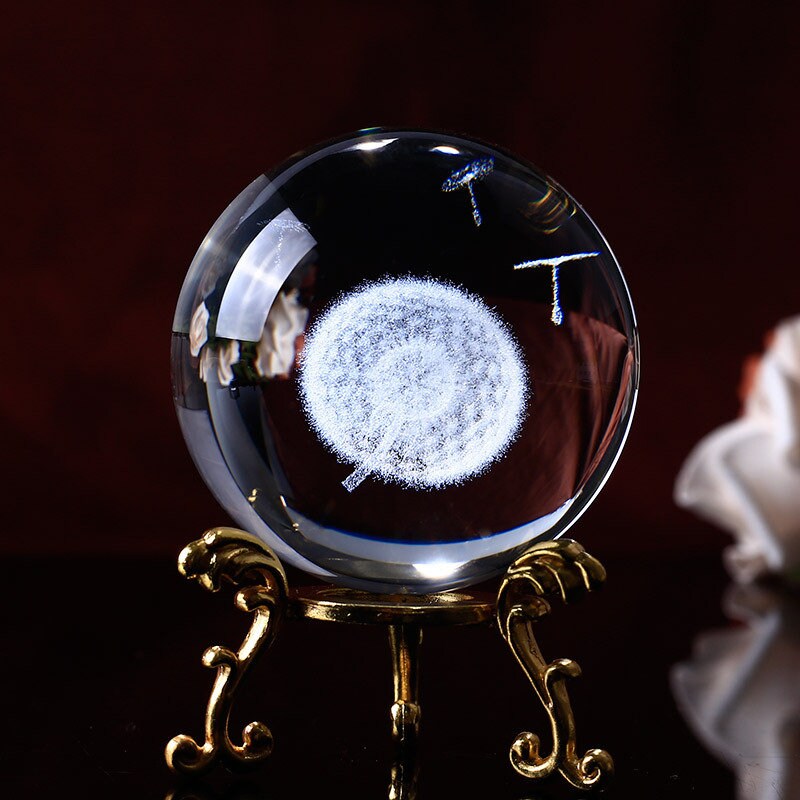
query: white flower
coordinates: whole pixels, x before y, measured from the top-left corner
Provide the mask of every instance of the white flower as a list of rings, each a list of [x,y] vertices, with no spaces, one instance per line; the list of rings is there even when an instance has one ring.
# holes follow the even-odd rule
[[[202,381],[208,382],[215,372],[217,379],[222,386],[229,386],[233,378],[232,365],[238,362],[240,357],[240,346],[238,341],[234,340],[217,350],[207,346],[203,349],[198,368],[199,376]]]
[[[201,349],[208,339],[207,325],[210,317],[208,310],[203,301],[195,310],[190,323],[189,332],[190,354],[195,357],[199,355]]]
[[[218,351],[218,356],[217,371],[220,384],[227,387],[233,379],[232,365],[239,361],[240,353],[240,346],[238,341],[234,340]]]
[[[696,445],[680,471],[675,488],[675,502],[729,531],[736,537],[736,544],[725,550],[725,565],[736,580],[746,582],[771,574],[793,571],[800,567],[800,467],[798,463],[800,436],[800,316],[780,323],[771,343],[760,362],[753,386],[746,399],[742,416],[710,433]]]
[[[295,343],[297,336],[304,332],[309,313],[307,309],[298,302],[297,290],[293,290],[287,293],[282,292],[278,294],[269,312],[261,338],[256,349],[255,369],[260,376],[267,378],[288,375],[294,362],[296,353]]]

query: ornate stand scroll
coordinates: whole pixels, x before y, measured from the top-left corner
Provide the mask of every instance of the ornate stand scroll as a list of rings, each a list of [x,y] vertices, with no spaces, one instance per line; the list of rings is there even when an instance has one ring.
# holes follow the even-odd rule
[[[567,603],[600,586],[605,580],[605,569],[577,543],[571,540],[561,540],[534,545],[509,568],[499,590],[497,604],[497,620],[502,634],[520,665],[527,675],[548,715],[551,727],[552,747],[550,755],[540,755],[540,739],[535,733],[523,732],[517,736],[510,750],[511,763],[517,772],[527,778],[545,778],[556,770],[570,783],[579,788],[589,788],[613,771],[613,760],[605,750],[591,749],[580,759],[576,754],[576,734],[574,718],[567,692],[566,679],[580,676],[581,670],[577,663],[568,659],[558,659],[549,663],[543,657],[534,636],[532,625],[551,611],[545,596],[558,596]]]
[[[221,646],[212,646],[205,651],[202,661],[205,666],[218,669],[208,703],[205,724],[205,741],[201,747],[191,736],[178,735],[167,744],[165,756],[168,766],[175,771],[186,774],[205,772],[218,762],[234,768],[260,764],[271,754],[274,739],[268,727],[260,722],[251,722],[243,729],[241,745],[234,744],[228,731],[228,723],[236,689],[249,666],[260,653],[269,647],[285,614],[288,590],[285,571],[274,553],[259,540],[239,530],[228,528],[217,528],[209,531],[200,539],[188,545],[179,555],[179,570],[184,577],[197,581],[207,590],[217,592],[226,581],[238,589],[235,595],[236,608],[254,614],[251,627],[237,652]]]
[[[202,747],[188,735],[176,736],[166,747],[166,759],[170,769],[182,774],[203,772],[218,763],[235,768],[261,764],[272,751],[272,735],[265,724],[252,721],[243,731],[243,745],[233,744],[227,728],[235,692],[249,664],[272,642],[283,617],[387,626],[392,654],[394,699],[391,709],[392,731],[398,754],[392,773],[389,800],[414,797],[416,776],[415,747],[419,730],[421,709],[418,692],[419,656],[423,625],[464,625],[496,622],[504,639],[527,675],[550,720],[552,745],[549,755],[540,755],[540,737],[527,731],[518,735],[509,754],[515,771],[527,778],[545,778],[557,770],[570,784],[589,789],[614,770],[610,754],[594,748],[579,758],[576,754],[576,730],[565,680],[580,675],[578,664],[565,658],[546,663],[533,636],[533,624],[551,611],[546,598],[556,596],[567,603],[600,586],[605,578],[605,569],[574,540],[562,540],[534,545],[512,564],[502,581],[497,597],[457,591],[424,596],[375,594],[336,587],[304,587],[289,593],[280,561],[260,540],[231,528],[213,529],[184,549],[179,560],[180,573],[214,592],[226,581],[234,586],[236,607],[254,614],[250,630],[237,653],[220,646],[207,649],[202,663],[218,670],[206,712],[206,738]]]

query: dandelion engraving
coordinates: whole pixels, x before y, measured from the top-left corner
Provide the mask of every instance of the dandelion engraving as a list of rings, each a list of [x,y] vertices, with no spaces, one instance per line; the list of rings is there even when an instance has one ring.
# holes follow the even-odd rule
[[[450,192],[465,188],[469,194],[474,222],[476,226],[482,225],[482,218],[479,211],[473,187],[474,182],[483,178],[494,170],[494,159],[490,157],[473,161],[463,168],[452,173],[442,185],[443,192]]]
[[[601,254],[598,252],[589,252],[585,253],[579,253],[550,258],[541,259],[523,262],[514,266],[515,270],[530,268],[541,266],[551,266],[552,304],[551,320],[556,325],[561,325],[563,321],[563,314],[560,303],[559,268],[561,264],[571,261],[595,257]]]
[[[459,483],[476,475],[503,456],[519,431],[531,390],[519,347],[506,323],[480,299],[455,286],[436,281],[409,277],[368,283],[338,299],[310,326],[300,360],[299,387],[304,410],[314,431],[341,462],[353,465],[355,470],[341,483],[351,493],[369,476],[415,489],[432,489]]]

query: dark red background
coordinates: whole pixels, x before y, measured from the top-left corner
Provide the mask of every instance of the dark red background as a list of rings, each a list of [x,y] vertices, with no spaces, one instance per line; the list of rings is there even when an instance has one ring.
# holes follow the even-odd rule
[[[492,141],[540,165],[577,197],[606,234],[624,269],[641,324],[643,390],[629,441],[613,477],[573,533],[599,555],[621,548],[714,549],[725,536],[672,504],[672,485],[681,463],[698,438],[738,413],[737,387],[743,358],[760,349],[765,330],[800,310],[797,272],[799,7],[796,3],[666,2],[398,2],[74,3],[16,4],[0,24],[3,124],[3,379],[0,383],[6,552],[147,552],[172,557],[185,542],[226,519],[195,472],[173,414],[169,377],[169,340],[174,304],[194,250],[225,205],[262,170],[321,140],[367,126],[392,125],[447,129]]]

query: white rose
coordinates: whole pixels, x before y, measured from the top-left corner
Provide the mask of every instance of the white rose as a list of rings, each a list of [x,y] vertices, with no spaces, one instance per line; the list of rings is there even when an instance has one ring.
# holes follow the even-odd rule
[[[207,325],[210,317],[208,310],[203,301],[195,310],[190,323],[189,332],[190,354],[195,357],[199,354],[201,349],[208,339]]]
[[[743,416],[722,426],[702,439],[689,455],[678,476],[675,487],[676,502],[730,531],[737,541],[724,552],[725,565],[736,580],[746,582],[771,574],[786,573],[800,568],[800,467],[798,461],[800,434],[800,316],[780,323],[758,367],[753,385],[745,401]]]
[[[307,309],[298,302],[297,290],[293,290],[287,293],[279,293],[272,306],[267,317],[262,335],[256,349],[255,369],[259,375],[266,378],[288,375],[294,362],[296,353],[295,344],[297,336],[304,332],[309,313]]]
[[[240,350],[239,341],[233,341],[216,351],[210,347],[206,347],[202,352],[198,370],[199,376],[202,381],[207,382],[212,374],[216,372],[217,379],[222,386],[229,386],[233,378],[232,365],[238,362],[240,357]]]
[[[220,384],[227,387],[233,379],[232,365],[238,362],[240,357],[240,346],[238,341],[234,340],[218,351],[218,356],[217,371]]]

